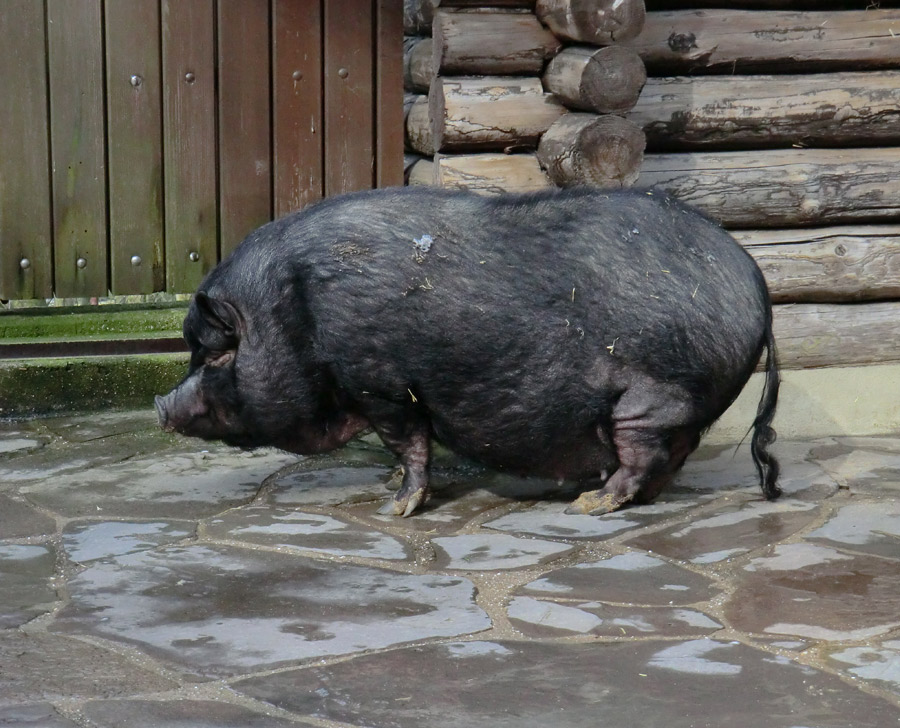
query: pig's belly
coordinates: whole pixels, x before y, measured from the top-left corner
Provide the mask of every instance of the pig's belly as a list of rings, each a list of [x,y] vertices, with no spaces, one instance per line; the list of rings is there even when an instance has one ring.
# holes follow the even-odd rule
[[[436,439],[457,454],[479,462],[494,469],[507,471],[521,475],[574,480],[605,477],[612,473],[618,465],[616,454],[607,437],[594,424],[548,429],[544,423],[510,422],[485,420],[480,427],[473,427],[471,423],[456,423],[436,418],[432,424]]]

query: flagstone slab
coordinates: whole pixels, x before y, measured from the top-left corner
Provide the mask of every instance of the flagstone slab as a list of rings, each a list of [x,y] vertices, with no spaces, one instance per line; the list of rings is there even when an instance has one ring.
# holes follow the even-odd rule
[[[113,698],[175,689],[178,683],[137,665],[132,661],[107,650],[59,635],[27,635],[15,630],[0,630],[0,706],[20,705],[60,698]]]
[[[900,627],[900,562],[868,556],[856,556],[817,544],[797,543],[775,546],[769,555],[752,560],[736,574],[737,588],[725,606],[726,619],[738,630],[771,635],[789,635],[827,641],[860,641],[886,634]]]
[[[353,726],[390,726],[394,728],[595,728],[606,725],[657,728],[694,728],[701,726],[796,728],[804,725],[819,728],[883,728],[897,723],[896,707],[882,699],[859,692],[836,677],[736,643],[699,639],[681,642],[645,641],[630,643],[467,642],[413,647],[359,658],[334,665],[287,671],[236,682],[234,689],[297,714]]]
[[[84,714],[96,728],[183,728],[297,728],[298,722],[270,716],[233,704],[214,701],[176,699],[167,701],[153,700],[123,700],[89,703],[82,709]]]
[[[822,458],[821,464],[842,486],[848,488],[851,493],[858,493],[862,495],[876,494],[897,495],[900,490],[900,439],[878,438],[841,438],[838,445],[846,450],[838,451],[832,458]]]
[[[705,513],[688,522],[649,534],[642,535],[624,542],[629,545],[673,558],[690,561],[698,564],[715,563],[765,546],[788,537],[813,522],[820,512],[815,504],[786,497],[773,501],[752,501],[737,505],[724,504],[720,509]]]
[[[77,724],[60,715],[50,703],[36,703],[34,704],[4,706],[0,705],[0,726],[7,728],[79,728]]]
[[[719,495],[731,493],[746,493],[761,496],[758,475],[747,445],[737,450],[733,445],[723,446],[703,446],[690,456],[683,467],[675,477],[673,487],[677,493],[679,489],[714,492]],[[813,452],[823,447],[834,445],[834,440],[829,438],[824,440],[779,442],[771,448],[779,461],[790,464],[780,472],[779,483],[784,493],[802,499],[821,500],[833,494],[839,485],[820,464],[811,461]]]
[[[101,412],[81,415],[45,418],[41,422],[50,432],[70,442],[90,442],[128,433],[150,433],[160,441],[177,442],[181,437],[173,434],[163,433],[158,426],[156,414],[151,407],[146,410],[119,412]]]
[[[10,544],[0,546],[0,628],[8,628],[22,625],[37,616],[51,610],[57,600],[57,594],[51,582],[55,573],[56,553],[52,547],[41,545],[26,545]]]
[[[456,570],[485,571],[513,569],[536,565],[573,550],[571,546],[543,540],[518,538],[503,534],[466,534],[455,536],[434,538],[432,542],[438,553],[436,563],[437,568],[444,568]]]
[[[240,541],[259,545],[324,553],[348,557],[354,556],[390,560],[405,560],[411,558],[411,552],[402,541],[384,533],[326,515],[307,513],[286,509],[249,507],[232,511],[211,520],[207,526],[207,535],[213,539]]]
[[[68,523],[63,533],[63,546],[70,560],[80,563],[86,563],[97,560],[131,553],[177,542],[195,535],[196,531],[194,524],[186,522],[160,521],[145,522],[110,521],[106,522]]]
[[[807,540],[840,548],[891,558],[900,559],[900,501],[891,500],[848,504],[843,506],[821,527],[811,532],[806,536]]]
[[[269,450],[246,452],[230,448],[222,448],[211,451],[167,452],[61,474],[41,482],[24,486],[19,490],[25,497],[55,512],[72,517],[105,515],[113,517],[164,518],[196,518],[215,514],[234,506],[249,502],[259,490],[264,480],[286,466],[296,462],[296,456]]]
[[[307,468],[304,464],[273,479],[264,495],[266,502],[279,506],[302,506],[306,505],[329,506],[386,500],[393,494],[387,487],[396,469],[385,465],[357,465],[335,464],[328,465],[328,461],[319,459]]]
[[[703,613],[692,609],[653,608],[627,607],[608,605],[597,602],[572,602],[562,603],[520,596],[513,598],[508,607],[508,615],[513,625],[527,636],[539,638],[558,636],[564,633],[591,634],[614,637],[654,635],[668,637],[711,634],[721,629],[722,625]]]
[[[599,561],[581,564],[552,571],[519,589],[515,594],[539,597],[546,597],[658,606],[690,604],[709,600],[718,593],[715,582],[703,576],[642,553],[634,552]]]
[[[0,493],[0,539],[28,538],[52,534],[56,532],[56,523],[54,519],[42,513],[29,504],[18,499],[14,499]]]
[[[635,506],[611,513],[598,516],[564,513],[569,503],[549,502],[540,502],[528,508],[516,511],[483,523],[486,528],[513,533],[571,540],[597,540],[620,535],[629,530],[635,530],[686,511],[708,500],[712,496],[681,493],[664,493],[656,502],[646,505]]]
[[[48,446],[39,450],[8,458],[0,458],[0,485],[11,486],[37,482],[79,472],[94,467],[113,464],[143,454],[156,451],[157,447],[146,447],[146,443],[139,442],[129,438],[111,438],[100,448],[94,443],[77,443],[65,446]]]
[[[128,642],[201,675],[226,675],[277,667],[311,659],[388,647],[411,641],[468,634],[490,628],[490,618],[474,603],[475,586],[465,578],[436,575],[412,575],[375,568],[320,562],[299,555],[197,545],[144,551],[96,562],[69,580],[70,602],[58,615],[53,629],[75,634],[87,634]]]

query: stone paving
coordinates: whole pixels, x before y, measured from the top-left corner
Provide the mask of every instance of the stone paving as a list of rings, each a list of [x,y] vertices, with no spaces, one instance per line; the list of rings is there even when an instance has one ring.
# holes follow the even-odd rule
[[[0,726],[280,727],[293,725],[398,727],[473,726],[815,728],[900,726],[900,437],[836,438],[777,444],[786,495],[774,503],[761,501],[747,448],[704,447],[691,458],[675,485],[654,504],[599,517],[564,515],[572,487],[493,474],[440,452],[434,474],[436,492],[423,512],[407,520],[378,515],[377,508],[398,484],[393,459],[369,436],[330,456],[303,459],[273,451],[244,452],[163,434],[149,413],[111,414],[0,424]]]

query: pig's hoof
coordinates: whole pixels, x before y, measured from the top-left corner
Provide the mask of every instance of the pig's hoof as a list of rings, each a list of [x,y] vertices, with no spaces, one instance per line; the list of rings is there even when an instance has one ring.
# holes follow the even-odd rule
[[[411,493],[406,497],[395,497],[391,499],[380,508],[377,512],[382,515],[390,515],[407,517],[413,514],[416,510],[424,501],[426,497],[426,489],[421,489]]]
[[[631,495],[618,495],[600,490],[583,492],[564,512],[570,515],[600,515],[615,511],[633,499]]]

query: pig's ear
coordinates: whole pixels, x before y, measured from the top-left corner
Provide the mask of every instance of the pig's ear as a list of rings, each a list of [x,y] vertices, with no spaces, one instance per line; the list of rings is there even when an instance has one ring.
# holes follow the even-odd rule
[[[204,321],[230,339],[237,340],[240,329],[241,317],[237,310],[228,302],[213,298],[202,292],[198,292],[195,296],[195,302],[197,309]]]

